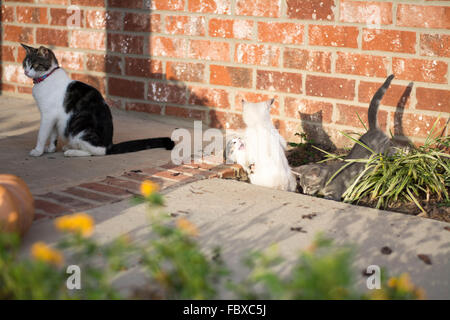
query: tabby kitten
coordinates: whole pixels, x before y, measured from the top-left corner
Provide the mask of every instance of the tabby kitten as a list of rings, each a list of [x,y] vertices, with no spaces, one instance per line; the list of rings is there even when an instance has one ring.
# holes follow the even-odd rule
[[[299,184],[305,194],[312,195],[320,194],[326,198],[339,201],[344,193],[357,177],[364,169],[365,163],[352,163],[340,172],[327,184],[329,180],[338,170],[344,166],[348,162],[340,162],[329,164],[324,163],[320,164],[309,164],[293,168],[293,172],[297,175]],[[377,124],[377,115],[379,104],[395,75],[390,75],[385,81],[383,85],[379,88],[371,100],[368,112],[369,129],[359,140],[374,151],[376,153],[389,153],[394,152],[393,144],[390,138],[380,130]],[[355,144],[345,159],[358,159],[369,158],[372,153],[361,145]]]
[[[62,138],[66,142],[64,155],[69,157],[76,156],[106,155],[133,152],[153,148],[165,148],[170,151],[174,146],[174,142],[168,137],[137,140],[113,144],[113,126],[112,117],[109,107],[98,90],[91,86],[79,81],[71,80],[63,69],[59,65],[56,57],[52,50],[42,46],[37,49],[23,44],[22,45],[26,52],[26,56],[23,61],[23,67],[25,75],[33,79],[34,85],[32,92],[41,114],[40,126],[36,146],[30,153],[31,156],[40,156],[45,152],[55,152],[58,138]]]

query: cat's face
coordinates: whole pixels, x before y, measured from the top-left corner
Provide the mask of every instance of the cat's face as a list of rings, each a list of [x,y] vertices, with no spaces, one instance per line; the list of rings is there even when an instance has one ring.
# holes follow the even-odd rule
[[[314,164],[305,165],[292,169],[292,172],[296,175],[298,183],[302,189],[304,194],[315,195],[324,187],[324,183],[326,178],[326,173],[324,169],[320,165]]]
[[[229,161],[236,162],[239,154],[245,152],[245,145],[244,141],[240,138],[236,137],[227,142],[226,151],[225,157],[227,158],[225,160]]]
[[[37,49],[23,44],[21,44],[26,51],[26,56],[23,61],[23,66],[24,72],[26,76],[33,79],[43,76],[59,64],[53,52],[49,49],[42,46]]]
[[[246,125],[250,126],[269,121],[270,123],[270,109],[273,105],[274,99],[269,100],[257,103],[253,103],[242,101],[243,107],[243,119]]]

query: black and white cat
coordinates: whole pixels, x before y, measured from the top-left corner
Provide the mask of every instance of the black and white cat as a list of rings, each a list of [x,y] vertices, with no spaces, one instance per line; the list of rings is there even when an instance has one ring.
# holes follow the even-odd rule
[[[37,49],[26,45],[21,44],[26,51],[26,56],[23,62],[24,74],[33,79],[34,85],[32,92],[41,114],[40,126],[36,146],[30,153],[31,156],[39,157],[45,152],[55,152],[58,137],[67,142],[63,149],[66,157],[118,154],[139,151],[154,148],[165,148],[169,150],[173,149],[175,143],[168,137],[136,140],[113,144],[113,129],[112,116],[108,105],[98,90],[91,86],[79,81],[71,80],[63,69],[59,67],[55,54],[48,48],[42,46]]]
[[[294,174],[298,176],[298,182],[304,193],[310,195],[322,195],[326,198],[339,201],[344,193],[357,177],[364,169],[365,163],[352,163],[340,172],[327,184],[330,178],[347,163],[341,162],[329,164],[324,163],[303,165],[293,169]],[[393,142],[387,135],[380,130],[377,124],[377,113],[380,102],[395,75],[390,75],[374,95],[370,103],[368,111],[369,129],[359,140],[371,149],[376,153],[392,153],[395,151]],[[362,159],[370,157],[371,152],[359,144],[355,144],[345,159]]]

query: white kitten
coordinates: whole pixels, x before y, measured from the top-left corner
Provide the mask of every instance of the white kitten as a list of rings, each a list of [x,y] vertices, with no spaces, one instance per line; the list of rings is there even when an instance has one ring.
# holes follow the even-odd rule
[[[247,155],[247,162],[250,168],[254,164],[252,172],[249,176],[251,184],[269,187],[282,190],[292,191],[296,191],[296,180],[292,172],[285,155],[286,142],[276,129],[273,124],[270,117],[270,109],[274,100],[257,103],[250,103],[243,101],[243,119],[246,125],[245,136],[245,143]]]

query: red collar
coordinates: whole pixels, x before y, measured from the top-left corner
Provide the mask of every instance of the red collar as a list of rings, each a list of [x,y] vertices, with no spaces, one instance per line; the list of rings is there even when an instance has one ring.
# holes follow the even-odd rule
[[[60,68],[59,66],[55,68],[51,71],[51,72],[42,76],[38,78],[34,78],[33,81],[34,84],[37,84],[43,81],[48,77],[55,71]]]

